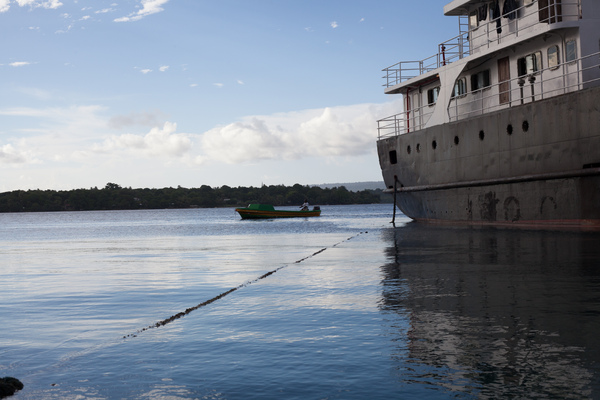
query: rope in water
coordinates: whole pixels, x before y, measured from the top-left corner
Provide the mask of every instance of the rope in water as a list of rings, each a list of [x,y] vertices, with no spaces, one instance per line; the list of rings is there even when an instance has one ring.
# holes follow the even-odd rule
[[[291,264],[281,266],[273,270],[266,273],[255,279],[228,290],[218,295],[195,306],[188,308],[184,311],[177,313],[166,319],[159,321],[154,324],[139,330],[135,333],[123,336],[123,338],[135,337],[139,334],[150,329],[158,328],[166,325],[189,314],[194,311],[200,308],[208,305],[236,291],[237,290],[264,279],[280,270],[285,268],[290,265],[301,263],[323,252],[329,248],[325,247],[315,252],[310,255],[298,260]],[[353,239],[364,233],[369,233],[365,231],[357,234],[339,242],[330,247],[335,247],[343,243]]]

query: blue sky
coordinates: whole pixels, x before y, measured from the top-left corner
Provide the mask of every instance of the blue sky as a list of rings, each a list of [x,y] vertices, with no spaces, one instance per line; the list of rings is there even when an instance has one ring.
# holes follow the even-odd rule
[[[448,1],[296,0],[0,0],[0,182],[0,192],[21,189],[62,189],[102,187],[108,182],[134,187],[261,186],[381,180],[376,150],[376,120],[401,111],[401,99],[384,95],[381,69],[403,60],[418,60],[434,54],[439,43],[458,34],[456,17],[443,17],[443,7]]]

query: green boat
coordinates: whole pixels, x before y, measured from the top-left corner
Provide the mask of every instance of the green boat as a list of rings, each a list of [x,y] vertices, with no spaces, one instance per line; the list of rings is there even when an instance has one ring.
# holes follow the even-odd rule
[[[304,217],[316,217],[320,216],[321,211],[319,206],[313,207],[313,210],[276,210],[272,205],[260,204],[251,204],[245,208],[236,208],[235,211],[239,213],[242,219],[264,219],[281,218]]]

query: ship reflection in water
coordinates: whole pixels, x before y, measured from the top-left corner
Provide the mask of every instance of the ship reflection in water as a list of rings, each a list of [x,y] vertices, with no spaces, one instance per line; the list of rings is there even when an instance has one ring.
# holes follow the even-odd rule
[[[409,323],[390,324],[390,336],[397,344],[398,377],[402,382],[429,386],[438,393],[447,391],[483,398],[600,398],[600,234],[585,232],[549,232],[518,230],[451,228],[410,224],[385,231],[389,263],[383,266],[383,290],[382,311]],[[395,340],[399,337],[407,337],[406,342]]]

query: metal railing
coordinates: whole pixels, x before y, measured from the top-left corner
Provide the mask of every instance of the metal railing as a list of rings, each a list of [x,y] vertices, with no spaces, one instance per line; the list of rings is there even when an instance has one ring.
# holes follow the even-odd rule
[[[383,86],[388,88],[451,63],[488,48],[500,44],[540,25],[540,22],[551,24],[564,21],[575,21],[581,18],[581,0],[549,0],[546,6],[540,6],[539,0],[534,0],[533,2],[510,11],[498,18],[488,18],[486,22],[467,32],[460,32],[459,35],[438,45],[438,53],[420,61],[405,61],[397,63],[387,68],[383,69],[385,82]]]
[[[486,114],[494,111],[537,101],[579,90],[600,84],[600,53],[595,53],[573,61],[569,61],[503,82],[497,83],[460,97],[453,98],[448,107],[448,114],[450,121],[462,120],[473,116]]]
[[[439,45],[438,53],[423,60],[417,61],[405,61],[397,63],[383,70],[386,74],[382,77],[386,80],[385,87],[390,87],[423,74],[434,70],[442,66],[446,65],[470,55],[469,44],[467,39],[468,35],[465,33],[457,36]]]
[[[382,139],[395,136],[413,131],[417,131],[425,127],[434,110],[434,104],[423,106],[379,120],[378,121],[378,139]]]
[[[541,100],[594,86],[600,86],[600,51],[571,61],[567,61],[520,77],[488,86],[451,99],[447,109],[448,116],[450,121],[456,121],[479,115],[483,115],[495,111]],[[383,139],[423,129],[433,113],[434,104],[419,107],[382,119],[378,121],[378,139]]]

